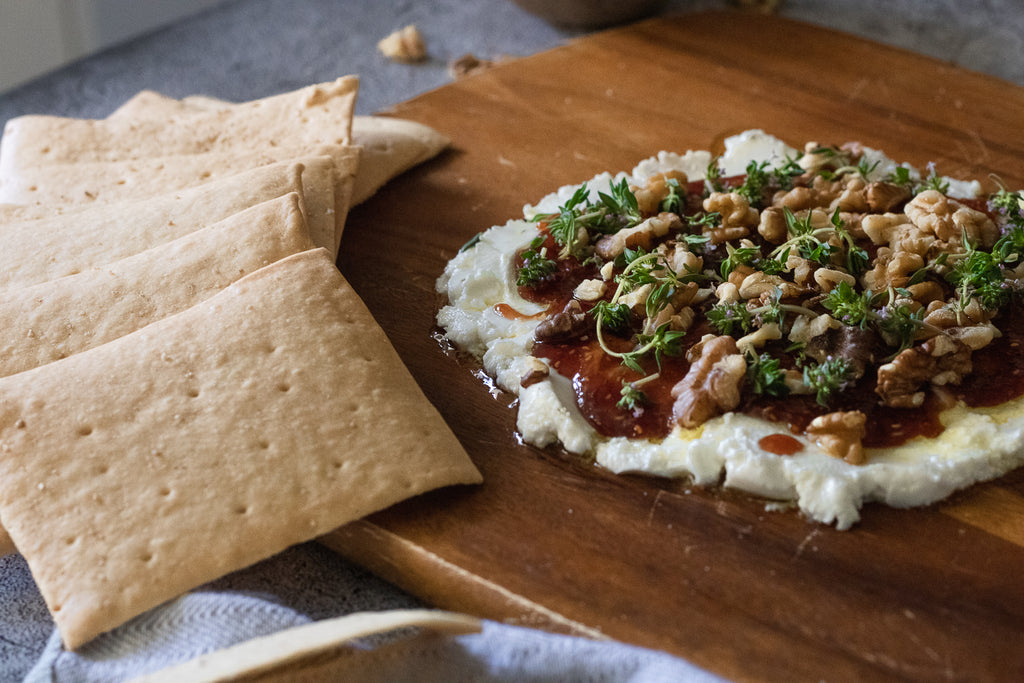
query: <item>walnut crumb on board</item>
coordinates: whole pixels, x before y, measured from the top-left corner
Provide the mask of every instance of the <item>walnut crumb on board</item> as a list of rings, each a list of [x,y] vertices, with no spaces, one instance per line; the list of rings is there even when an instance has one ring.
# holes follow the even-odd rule
[[[385,56],[394,61],[408,63],[420,62],[426,60],[427,56],[426,47],[422,35],[415,25],[409,25],[399,30],[394,32],[378,42],[378,50]]]

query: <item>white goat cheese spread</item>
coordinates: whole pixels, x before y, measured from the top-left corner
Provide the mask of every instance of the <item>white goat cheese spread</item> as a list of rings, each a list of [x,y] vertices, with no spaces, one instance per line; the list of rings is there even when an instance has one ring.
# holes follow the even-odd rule
[[[533,356],[534,332],[547,307],[521,298],[517,284],[516,255],[538,235],[535,215],[555,213],[581,186],[565,186],[524,209],[524,217],[487,230],[451,260],[437,282],[437,290],[448,297],[436,320],[453,344],[479,358],[499,387],[518,396],[517,427],[524,442],[539,447],[559,444],[570,452],[592,456],[598,464],[616,473],[639,472],[667,477],[686,477],[699,486],[725,485],[776,501],[794,501],[808,518],[844,529],[858,521],[863,503],[874,501],[901,508],[933,503],[972,483],[994,478],[1024,463],[1024,400],[1015,399],[993,408],[966,408],[961,402],[940,414],[944,430],[935,437],[917,436],[897,446],[865,449],[864,464],[853,464],[827,453],[808,434],[794,434],[786,425],[728,410],[694,427],[675,426],[665,438],[604,437],[580,414],[571,380],[551,371],[542,379],[521,387],[521,379],[544,360]],[[703,179],[714,157],[707,151],[689,151],[684,154],[664,152],[639,163],[630,174],[601,174],[586,182],[593,200],[624,178],[640,187],[654,174],[681,170],[690,181]],[[722,176],[742,174],[750,161],[778,163],[801,156],[802,151],[756,129],[727,139],[718,163]],[[863,148],[862,164],[866,180],[885,178],[901,167],[914,179],[922,178],[918,171],[896,163],[880,152]],[[781,455],[763,449],[758,442],[773,433],[794,437],[803,448],[793,454]],[[981,191],[978,183],[947,179],[950,197],[973,197]]]

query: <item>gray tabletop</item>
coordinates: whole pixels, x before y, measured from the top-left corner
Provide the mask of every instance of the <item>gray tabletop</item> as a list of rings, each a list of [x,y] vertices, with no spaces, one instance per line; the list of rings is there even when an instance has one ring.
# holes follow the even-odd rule
[[[201,93],[239,102],[354,73],[362,77],[357,113],[370,114],[450,82],[448,62],[467,53],[483,58],[531,55],[580,35],[580,31],[554,27],[503,0],[236,0],[83,60],[0,95],[0,123],[23,114],[40,113],[82,117],[104,117],[140,89],[154,89],[175,97]],[[823,25],[929,55],[1024,86],[1024,4],[1019,0],[987,0],[978,4],[946,0],[782,0],[778,14]],[[417,600],[369,575],[315,544],[307,544],[216,582],[216,587],[270,595],[315,619],[366,609],[416,606]],[[0,680],[19,680],[38,657],[54,627],[21,557],[0,558]],[[393,30],[415,23],[424,35],[430,57],[425,63],[410,65],[390,62],[376,51],[376,42]],[[746,4],[699,0],[666,1],[663,12],[696,11]]]

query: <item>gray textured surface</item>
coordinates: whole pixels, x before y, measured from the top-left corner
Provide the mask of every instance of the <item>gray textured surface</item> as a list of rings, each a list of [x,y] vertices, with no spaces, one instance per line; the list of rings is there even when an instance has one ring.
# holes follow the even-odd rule
[[[297,0],[233,0],[211,10],[76,63],[0,96],[0,123],[20,114],[41,113],[102,118],[141,88],[152,88],[173,96],[201,93],[238,101],[268,95],[348,73],[358,73],[363,80],[357,112],[372,113],[449,82],[447,62],[466,53],[487,57],[528,55],[557,45],[580,34],[555,28],[504,0]],[[822,25],[930,55],[1024,85],[1024,4],[1019,0],[986,0],[968,3],[949,0],[790,0],[782,2],[780,15]],[[415,23],[424,34],[432,59],[415,66],[391,63],[376,51],[376,42],[391,31]],[[669,0],[663,12],[682,12],[724,8],[730,4],[721,0]]]
[[[353,73],[362,76],[358,113],[371,113],[448,83],[447,62],[469,52],[481,57],[529,55],[567,41],[579,33],[555,29],[504,0],[339,0],[237,0],[74,64],[0,96],[0,122],[21,114],[40,113],[102,118],[141,88],[152,88],[176,97],[200,92],[236,101],[254,98]],[[791,0],[782,4],[781,14],[917,51],[1024,85],[1024,8],[1020,0],[987,0],[969,3],[947,0]],[[306,545],[218,582],[218,586],[269,593],[317,619],[362,608],[405,607],[416,601],[348,565],[318,546]],[[0,680],[18,680],[41,652],[52,625],[22,559],[0,558]],[[391,63],[376,52],[376,42],[389,32],[413,22],[423,31],[432,59],[416,66]],[[674,0],[666,3],[665,12],[725,8],[727,2]]]

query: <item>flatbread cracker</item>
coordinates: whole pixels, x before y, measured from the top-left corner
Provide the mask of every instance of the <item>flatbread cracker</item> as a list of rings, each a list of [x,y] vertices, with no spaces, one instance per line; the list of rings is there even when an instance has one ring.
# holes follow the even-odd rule
[[[13,118],[7,122],[0,147],[0,183],[15,176],[18,170],[45,163],[78,163],[219,152],[244,153],[254,149],[265,149],[281,145],[306,148],[328,145],[349,145],[351,141],[351,123],[359,79],[348,75],[333,82],[314,85],[294,91],[245,103],[227,110],[204,111],[158,120],[90,120],[34,115]]]
[[[352,185],[358,167],[360,149],[346,146],[321,146],[307,149],[278,148],[242,153],[213,152],[204,154],[167,156],[122,161],[28,166],[9,177],[0,186],[0,200],[15,204],[48,207],[66,205],[86,205],[144,199],[172,191],[196,187],[262,166],[313,156],[330,157],[334,169],[317,168],[315,173],[304,174],[303,183],[306,190],[306,209],[315,243],[337,253],[351,197]]]
[[[188,680],[192,683],[212,683],[216,681],[249,680],[253,677],[287,680],[298,673],[311,658],[327,654],[356,639],[411,627],[428,629],[434,632],[456,635],[481,632],[482,622],[473,616],[436,610],[419,609],[376,612],[361,612],[294,627],[274,634],[253,639],[138,678],[134,683],[169,683]]]
[[[201,304],[104,345],[0,381],[0,518],[27,562],[68,648],[74,648],[169,598],[408,497],[439,486],[480,482],[480,475],[436,410],[430,405],[361,300],[348,285],[325,250],[313,250],[283,259],[246,277]]]
[[[326,225],[309,206],[328,206],[333,200],[332,176],[334,163],[327,157],[313,157],[297,162],[275,164],[207,183],[199,187],[144,200],[97,206],[53,218],[8,223],[0,226],[3,244],[0,254],[0,291],[53,280],[127,257],[205,227],[259,203],[294,192],[303,197],[310,233],[317,224],[324,233],[333,229],[333,215]],[[315,237],[314,243],[324,247]]]
[[[8,292],[0,304],[0,328],[12,331],[0,344],[0,377],[27,370],[103,344],[198,303],[247,274],[284,257],[314,248],[302,216],[298,196],[294,193],[257,206],[178,239],[114,263],[71,276]],[[0,556],[17,551],[5,530],[0,527]]]
[[[409,169],[434,157],[450,144],[450,139],[428,126],[409,120],[380,116],[354,116],[352,124],[352,144],[363,148],[363,158],[352,190],[352,207],[363,202],[377,192],[385,183]],[[192,96],[177,100],[150,90],[144,90],[134,96],[112,113],[108,119],[158,119],[198,111],[225,110],[237,105],[204,96]]]
[[[16,374],[103,344],[203,301],[249,273],[292,254],[315,248],[308,233],[296,193],[292,193],[256,206],[200,230],[119,261],[74,275],[7,292],[0,300],[0,328],[11,332],[0,339],[0,377]]]

